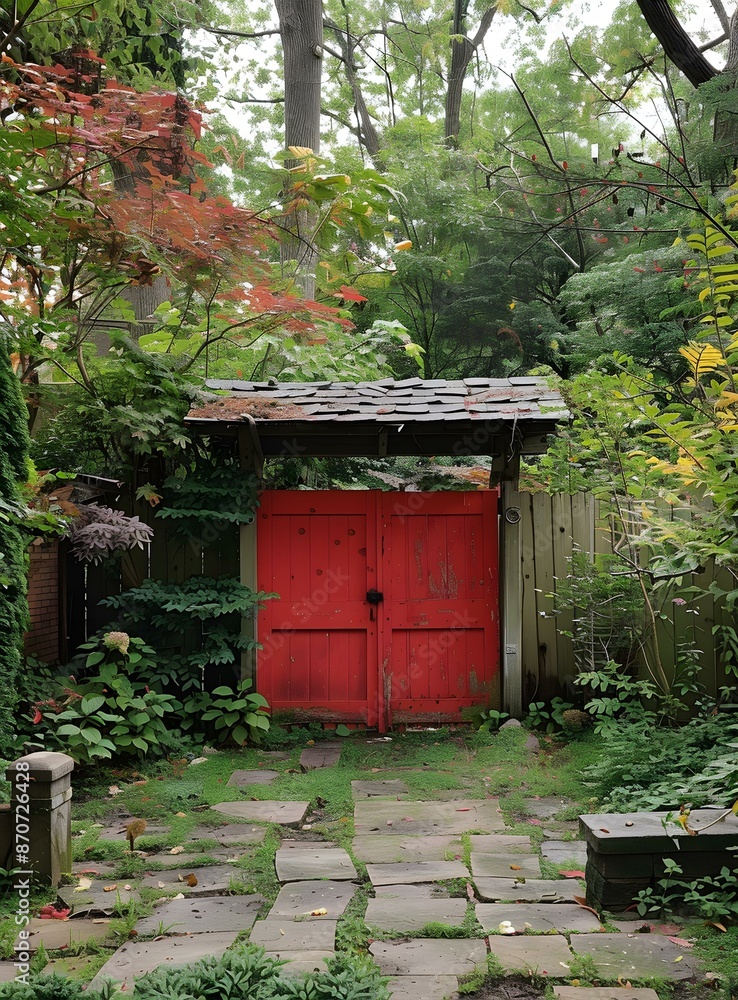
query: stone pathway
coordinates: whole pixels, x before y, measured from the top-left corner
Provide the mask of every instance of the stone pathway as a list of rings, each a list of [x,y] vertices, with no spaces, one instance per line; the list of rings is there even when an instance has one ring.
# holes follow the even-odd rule
[[[462,792],[428,801],[412,801],[407,783],[396,779],[352,781],[355,826],[352,853],[366,868],[371,896],[362,919],[373,939],[369,950],[390,983],[393,1000],[446,1000],[457,996],[458,980],[494,956],[505,972],[567,979],[578,956],[587,956],[604,979],[689,978],[697,972],[695,961],[681,946],[656,934],[618,933],[603,933],[597,915],[579,903],[585,893],[578,878],[543,879],[539,854],[534,851],[530,837],[506,833],[498,799],[465,799]],[[250,939],[287,963],[288,974],[324,968],[324,960],[334,954],[338,922],[357,893],[359,877],[350,853],[331,842],[305,839],[293,829],[303,825],[310,803],[242,799],[213,806],[222,826],[197,826],[189,836],[196,849],[150,856],[151,870],[137,881],[105,883],[105,862],[95,864],[89,886],[65,886],[58,894],[74,910],[72,921],[31,921],[31,946],[55,949],[90,940],[111,944],[110,916],[116,903],[139,899],[139,890],[154,889],[168,896],[134,926],[138,937],[156,939],[128,941],[115,951],[93,980],[93,987],[109,977],[129,987],[135,977],[161,965],[180,965],[226,952],[241,931],[250,931]],[[262,841],[268,824],[277,824],[285,832],[274,863],[281,890],[267,914],[263,897],[255,894],[231,894],[240,870],[233,862]],[[552,823],[540,855],[556,866],[583,868],[586,857],[583,842],[560,840],[564,821],[555,819],[568,805],[562,799],[526,799],[529,816]],[[659,1000],[653,991],[555,986],[559,1000]],[[335,765],[340,755],[339,741],[305,749],[300,760],[302,771]],[[236,795],[251,785],[269,785],[280,773],[268,768],[234,771],[227,783]],[[121,827],[112,825],[102,829],[107,838]],[[449,936],[444,928],[461,929],[462,937]],[[264,764],[284,758],[265,756]],[[60,970],[67,958],[53,961]],[[202,866],[205,856],[215,863]]]

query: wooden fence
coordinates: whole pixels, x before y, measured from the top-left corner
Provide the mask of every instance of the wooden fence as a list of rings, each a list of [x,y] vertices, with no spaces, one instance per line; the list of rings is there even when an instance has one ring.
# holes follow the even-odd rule
[[[577,673],[571,638],[562,633],[572,630],[572,611],[555,612],[556,583],[569,574],[572,552],[579,550],[591,558],[613,552],[616,541],[611,524],[597,500],[588,494],[556,495],[519,493],[522,535],[522,625],[523,706],[534,700],[548,700],[559,693],[565,697],[576,690],[572,682]],[[728,582],[711,567],[684,580],[684,597],[679,597],[679,590],[669,592],[661,609],[667,618],[658,622],[659,647],[667,676],[673,676],[678,642],[694,630],[701,668],[699,679],[709,694],[715,695],[720,686],[738,682],[726,674],[713,630],[713,625],[734,624],[734,620],[710,594],[695,601],[686,588],[695,586],[705,591],[714,579],[720,584]],[[672,518],[689,518],[689,511],[675,511]],[[675,596],[686,604],[672,603]]]
[[[66,582],[67,629],[66,644],[68,657],[72,655],[77,646],[115,617],[115,610],[100,604],[102,600],[138,586],[147,578],[176,582],[182,582],[195,575],[239,578],[239,534],[237,526],[228,522],[215,522],[207,527],[208,544],[200,537],[183,538],[175,533],[175,522],[156,516],[156,510],[146,502],[121,498],[114,506],[129,515],[135,515],[155,529],[151,545],[125,554],[122,559],[108,559],[97,565],[80,563],[71,553],[67,553],[63,576]]]
[[[522,660],[524,709],[532,700],[548,700],[556,695],[570,696],[575,690],[572,683],[577,672],[571,638],[563,634],[572,628],[571,611],[554,612],[557,583],[569,574],[571,554],[578,549],[591,558],[613,552],[614,537],[607,519],[601,512],[599,503],[588,494],[558,495],[519,493],[522,535]],[[100,600],[139,585],[146,577],[181,582],[193,575],[239,577],[239,531],[233,524],[210,525],[210,544],[204,546],[202,538],[181,539],[173,530],[173,522],[155,516],[156,512],[144,501],[121,500],[116,506],[154,526],[154,537],[149,550],[136,550],[121,560],[108,560],[100,565],[83,565],[67,553],[63,589],[66,596],[66,655],[71,656],[80,643],[111,620],[115,613],[109,608],[100,606]],[[659,623],[659,641],[667,672],[673,672],[677,641],[689,626],[694,627],[701,652],[701,681],[710,693],[736,680],[726,675],[712,632],[714,624],[734,624],[730,617],[709,594],[695,602],[688,593],[686,606],[671,604],[671,593],[664,608],[668,619]],[[705,590],[716,576],[711,569],[687,582]],[[673,516],[689,516],[682,511]]]

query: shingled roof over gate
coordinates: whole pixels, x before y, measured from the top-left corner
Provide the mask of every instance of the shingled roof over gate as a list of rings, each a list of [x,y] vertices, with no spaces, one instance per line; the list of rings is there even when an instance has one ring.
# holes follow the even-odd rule
[[[535,437],[537,446],[526,450],[540,451],[546,436],[554,431],[558,422],[569,418],[562,397],[542,379],[523,377],[506,379],[472,378],[461,380],[386,379],[354,383],[332,382],[255,382],[228,380],[208,380],[206,388],[226,393],[191,409],[186,421],[203,432],[227,433],[245,422],[256,429],[265,454],[288,454],[291,448],[304,455],[451,454],[495,454],[510,448],[511,432],[517,435],[520,445]],[[285,433],[291,435],[290,444],[285,444]],[[465,440],[471,430],[474,443]]]

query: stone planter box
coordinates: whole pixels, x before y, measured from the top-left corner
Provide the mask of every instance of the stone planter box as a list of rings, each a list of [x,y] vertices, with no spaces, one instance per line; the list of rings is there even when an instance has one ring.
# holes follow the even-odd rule
[[[587,844],[586,886],[588,904],[600,910],[621,911],[632,905],[640,891],[656,884],[663,875],[665,859],[672,859],[681,866],[685,879],[718,874],[723,867],[738,871],[738,817],[732,814],[703,832],[692,836],[673,820],[664,826],[668,812],[657,813],[593,814],[580,816],[580,828]],[[714,821],[725,809],[721,807],[693,810],[688,825],[698,831]]]

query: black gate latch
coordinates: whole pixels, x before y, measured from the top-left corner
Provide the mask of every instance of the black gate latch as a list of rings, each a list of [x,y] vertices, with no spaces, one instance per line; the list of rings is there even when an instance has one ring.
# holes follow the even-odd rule
[[[383,594],[375,589],[373,588],[367,591],[366,598],[367,602],[374,605],[377,605],[383,601]]]

